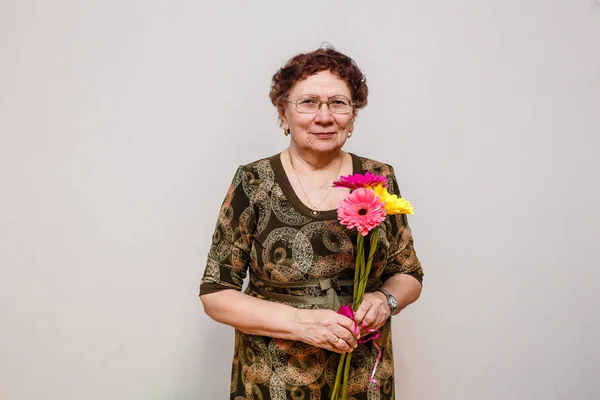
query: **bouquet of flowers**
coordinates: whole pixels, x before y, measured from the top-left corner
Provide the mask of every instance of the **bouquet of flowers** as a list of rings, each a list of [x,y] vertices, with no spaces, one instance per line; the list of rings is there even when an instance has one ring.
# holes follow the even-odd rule
[[[367,172],[364,174],[358,174],[343,176],[333,183],[334,187],[348,188],[352,191],[341,201],[338,207],[338,220],[349,229],[355,228],[358,232],[357,239],[356,265],[354,279],[353,301],[351,306],[342,306],[338,312],[354,320],[354,313],[362,302],[365,291],[378,238],[378,229],[372,230],[383,222],[387,215],[398,214],[413,214],[412,206],[408,201],[387,191],[387,178]],[[337,400],[341,387],[341,399],[346,400],[350,365],[352,353],[344,353],[341,357],[337,370],[334,386],[331,396],[331,400]],[[375,341],[379,335],[378,331],[369,330],[369,336],[359,339],[359,343],[365,343],[372,339],[374,345],[379,351],[368,385],[369,389],[376,390],[381,386],[374,376],[381,356],[381,351]],[[369,254],[365,258],[364,247],[364,237],[372,231]],[[355,324],[355,332],[359,331]]]

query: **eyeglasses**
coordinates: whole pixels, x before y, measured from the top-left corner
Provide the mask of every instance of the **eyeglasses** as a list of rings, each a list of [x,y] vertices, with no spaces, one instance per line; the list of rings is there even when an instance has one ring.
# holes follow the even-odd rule
[[[347,114],[351,112],[354,105],[349,99],[344,96],[339,95],[330,97],[326,102],[322,102],[319,97],[313,96],[304,96],[300,97],[295,101],[287,101],[292,104],[295,104],[296,108],[299,113],[312,114],[317,113],[321,108],[322,104],[327,104],[330,113],[335,114]]]

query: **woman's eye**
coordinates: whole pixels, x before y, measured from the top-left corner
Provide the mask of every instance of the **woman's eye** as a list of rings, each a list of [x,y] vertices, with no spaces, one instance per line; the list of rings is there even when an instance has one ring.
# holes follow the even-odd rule
[[[333,99],[332,101],[331,99],[331,104],[338,105],[347,105],[348,103],[347,101],[340,99]]]

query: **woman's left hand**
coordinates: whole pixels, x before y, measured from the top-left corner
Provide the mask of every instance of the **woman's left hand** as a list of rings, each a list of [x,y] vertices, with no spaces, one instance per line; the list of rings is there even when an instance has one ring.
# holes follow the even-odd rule
[[[376,330],[383,326],[384,324],[391,315],[391,313],[386,296],[380,292],[372,292],[370,293],[365,293],[363,300],[357,311],[355,313],[354,320],[361,330],[361,336],[368,333],[367,329]]]

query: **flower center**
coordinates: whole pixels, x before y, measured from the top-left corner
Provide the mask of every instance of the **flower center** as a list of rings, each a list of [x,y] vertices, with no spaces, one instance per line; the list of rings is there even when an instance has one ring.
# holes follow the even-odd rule
[[[363,208],[362,208],[358,210],[358,215],[363,216],[367,214],[367,209]]]

